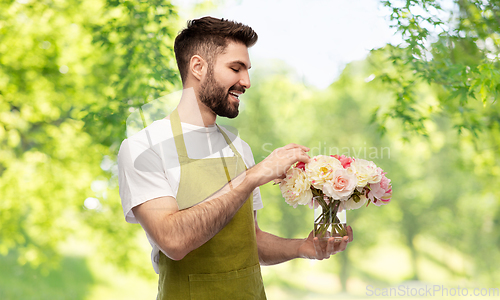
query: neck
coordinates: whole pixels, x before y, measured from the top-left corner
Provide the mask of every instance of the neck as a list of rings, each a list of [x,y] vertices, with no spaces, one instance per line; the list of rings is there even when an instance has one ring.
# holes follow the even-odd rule
[[[207,127],[215,124],[216,119],[217,115],[209,108],[206,105],[199,101],[194,88],[187,88],[183,90],[180,102],[177,108],[180,118],[182,122],[198,126],[202,126]]]

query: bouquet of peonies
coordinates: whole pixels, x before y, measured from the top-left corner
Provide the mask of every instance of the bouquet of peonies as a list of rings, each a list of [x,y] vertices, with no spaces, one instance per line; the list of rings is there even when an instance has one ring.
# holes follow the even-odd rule
[[[280,190],[287,203],[295,208],[299,205],[308,205],[315,210],[321,205],[322,211],[315,221],[314,228],[314,236],[327,237],[329,226],[332,234],[347,235],[345,225],[341,223],[337,217],[337,213],[347,210],[360,208],[364,204],[368,205],[372,203],[378,206],[387,204],[391,200],[392,190],[391,181],[385,176],[385,172],[371,161],[336,155],[327,156],[323,155],[314,156],[307,165],[301,161],[287,171],[286,176],[280,183]]]

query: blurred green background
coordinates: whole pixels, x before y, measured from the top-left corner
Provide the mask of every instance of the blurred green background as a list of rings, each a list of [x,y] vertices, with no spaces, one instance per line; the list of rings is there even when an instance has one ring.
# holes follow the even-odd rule
[[[453,288],[500,288],[500,232],[500,108],[497,100],[500,92],[500,1],[456,0],[456,13],[443,17],[439,2],[428,0],[379,1],[390,12],[387,16],[403,43],[372,50],[364,60],[351,62],[328,88],[320,89],[303,83],[289,66],[279,60],[253,61],[252,87],[243,97],[240,116],[233,120],[219,119],[220,123],[234,127],[253,150],[256,163],[262,160],[271,150],[292,142],[309,146],[312,154],[343,154],[372,160],[389,173],[394,191],[391,203],[382,207],[371,206],[348,212],[348,222],[354,229],[355,240],[346,251],[322,262],[299,260],[262,268],[269,299],[326,299],[361,298],[367,296],[367,286],[382,289],[387,287],[437,285]],[[157,278],[150,264],[150,247],[140,226],[125,223],[118,193],[116,155],[121,141],[127,137],[127,122],[146,103],[150,118],[161,118],[175,106],[175,94],[181,87],[173,53],[173,38],[186,22],[179,17],[178,9],[167,1],[75,0],[0,0],[0,299],[155,299]],[[268,184],[261,188],[265,208],[257,213],[261,229],[288,238],[304,238],[312,228],[312,211],[306,207],[292,208],[285,203],[276,185]],[[207,0],[192,7],[199,13],[215,4]]]

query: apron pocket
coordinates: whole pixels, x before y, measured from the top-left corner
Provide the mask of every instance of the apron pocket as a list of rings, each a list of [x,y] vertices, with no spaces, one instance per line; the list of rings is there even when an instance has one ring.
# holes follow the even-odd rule
[[[205,274],[189,274],[190,296],[191,300],[210,299],[218,300],[223,299],[266,299],[260,271],[260,264],[255,265],[255,266],[225,273]]]

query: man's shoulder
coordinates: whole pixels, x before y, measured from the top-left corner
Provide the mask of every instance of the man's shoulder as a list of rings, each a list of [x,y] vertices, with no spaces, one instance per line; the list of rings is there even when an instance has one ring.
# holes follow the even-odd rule
[[[124,140],[122,142],[120,147],[119,154],[125,150],[130,151],[131,156],[134,157],[140,154],[149,149],[154,149],[156,145],[158,145],[169,139],[173,137],[170,124],[167,119],[161,119],[151,123],[151,124],[137,132],[129,136]]]
[[[133,146],[141,147],[145,147],[149,148],[153,145],[160,143],[166,139],[170,138],[173,136],[170,123],[165,119],[161,119],[153,122],[151,124],[137,132],[128,136],[122,143],[122,144],[126,142]]]

